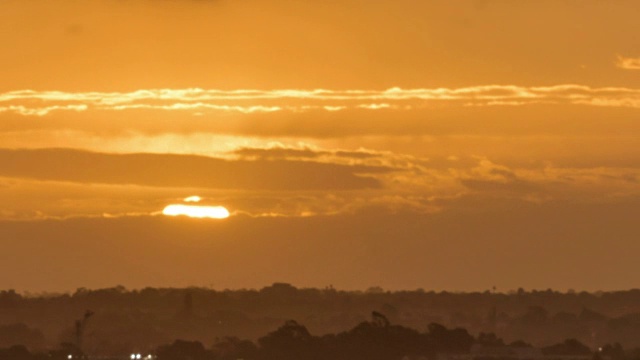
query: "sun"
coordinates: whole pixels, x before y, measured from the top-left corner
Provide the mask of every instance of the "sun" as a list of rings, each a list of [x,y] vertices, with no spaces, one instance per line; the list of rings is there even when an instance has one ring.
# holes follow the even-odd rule
[[[173,204],[165,207],[162,212],[164,215],[171,216],[185,216],[193,218],[227,219],[230,215],[229,211],[224,206],[209,206],[191,205]]]

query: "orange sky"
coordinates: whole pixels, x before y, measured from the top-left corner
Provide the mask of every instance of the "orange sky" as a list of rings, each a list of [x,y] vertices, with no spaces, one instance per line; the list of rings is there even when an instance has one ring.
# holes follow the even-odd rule
[[[470,290],[532,288],[605,290],[637,287],[640,226],[640,50],[640,4],[636,1],[481,0],[309,1],[236,0],[32,1],[6,0],[0,3],[0,240],[0,287],[29,291],[68,291],[78,287],[211,286],[218,288],[260,287],[278,281],[308,286],[361,289],[373,286],[396,289]],[[198,194],[205,206],[225,206],[232,215],[226,220],[174,218],[161,215],[163,207]]]

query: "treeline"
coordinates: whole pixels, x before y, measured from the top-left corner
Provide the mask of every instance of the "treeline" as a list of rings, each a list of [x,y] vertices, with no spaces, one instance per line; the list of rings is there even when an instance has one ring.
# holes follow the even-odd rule
[[[339,334],[367,320],[371,309],[383,313],[392,323],[409,328],[424,330],[425,324],[438,323],[451,328],[466,328],[471,334],[494,333],[509,343],[519,339],[526,339],[537,347],[547,346],[567,338],[574,338],[593,348],[601,344],[618,342],[628,348],[640,347],[640,290],[600,293],[515,290],[504,294],[493,290],[469,293],[433,292],[419,290],[390,292],[375,286],[365,291],[342,291],[329,287],[322,289],[300,289],[288,284],[277,283],[262,289],[228,290],[220,291],[203,288],[172,289],[148,288],[140,290],[128,290],[122,287],[94,290],[80,289],[70,294],[27,295],[9,291],[0,291],[0,348],[7,348],[15,344],[23,344],[31,351],[41,351],[63,342],[75,342],[75,323],[88,309],[96,313],[87,321],[82,347],[90,352],[110,355],[139,350],[146,351],[176,339],[196,340],[211,345],[215,339],[233,335],[253,342],[288,319],[297,319],[315,334]]]
[[[413,329],[397,325],[391,325],[384,315],[374,312],[371,321],[362,322],[352,329],[348,331],[320,336],[312,336],[306,327],[294,321],[288,321],[276,330],[258,339],[257,345],[250,341],[236,338],[223,338],[207,349],[199,342],[176,341],[171,344],[159,347],[156,353],[159,360],[181,360],[185,359],[204,360],[234,360],[238,359],[253,360],[298,360],[302,359],[309,360],[386,360],[401,359],[406,356],[422,356],[431,358],[438,352],[464,353],[469,351],[475,340],[465,329],[450,329],[438,324],[431,324],[427,332],[422,333]]]
[[[474,338],[466,329],[460,328],[449,329],[441,324],[431,323],[424,332],[398,325],[392,325],[384,315],[373,311],[371,320],[363,322],[348,331],[320,336],[312,336],[306,327],[294,321],[288,321],[276,330],[258,339],[257,344],[247,340],[230,337],[219,340],[208,350],[199,342],[178,340],[170,344],[159,347],[156,352],[157,360],[239,360],[390,360],[413,359],[436,359],[438,354],[453,355],[468,355],[472,359],[497,359],[491,352],[504,348],[534,348],[530,344],[520,340],[508,344],[493,333],[482,333]],[[568,339],[563,342],[539,349],[542,356],[557,357],[591,358],[600,356],[610,358],[611,349],[621,350],[623,356],[614,360],[628,360],[619,344],[607,345],[594,354],[590,348],[574,339]],[[508,360],[508,356],[500,355],[500,360]],[[475,346],[477,353],[471,352]]]
[[[306,327],[293,320],[288,321],[275,330],[259,338],[256,343],[234,337],[225,337],[217,340],[208,348],[198,341],[177,340],[169,344],[159,346],[151,353],[142,353],[142,359],[149,355],[159,360],[361,360],[435,359],[438,354],[470,354],[475,346],[476,354],[469,359],[498,359],[490,352],[506,348],[534,348],[529,344],[521,340],[507,344],[493,333],[482,333],[474,338],[466,329],[460,328],[449,329],[440,324],[431,323],[425,332],[420,332],[414,329],[390,323],[386,316],[377,312],[373,312],[369,321],[362,322],[350,330],[338,333],[319,336],[312,335]],[[594,354],[590,348],[574,339],[569,340],[540,349],[540,354],[552,359],[566,357],[589,359],[628,360],[640,360],[640,351],[625,352],[619,344],[602,346]],[[0,360],[9,360],[80,359],[87,358],[75,344],[63,344],[63,348],[49,353],[31,353],[23,346],[15,346],[0,350]],[[500,360],[510,359],[501,355]],[[122,359],[130,354],[122,354]]]

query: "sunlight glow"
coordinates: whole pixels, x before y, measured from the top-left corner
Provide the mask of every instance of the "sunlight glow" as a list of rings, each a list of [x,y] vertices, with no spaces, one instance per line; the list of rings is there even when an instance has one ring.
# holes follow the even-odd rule
[[[183,200],[186,202],[199,202],[201,201],[201,197],[197,196],[190,196],[186,198]]]
[[[171,216],[178,216],[182,215],[194,218],[201,218],[224,219],[229,217],[230,213],[225,207],[221,206],[208,206],[186,205],[173,204],[165,207],[162,212],[164,215]]]

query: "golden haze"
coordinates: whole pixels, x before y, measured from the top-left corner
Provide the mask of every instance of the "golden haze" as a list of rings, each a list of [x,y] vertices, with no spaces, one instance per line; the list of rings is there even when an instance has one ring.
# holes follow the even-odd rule
[[[375,285],[390,289],[472,290],[530,288],[606,290],[636,287],[640,204],[640,43],[640,1],[606,1],[403,0],[366,2],[351,0],[318,2],[257,0],[155,1],[4,1],[0,2],[0,170],[0,287],[32,291],[61,291],[84,287],[201,286],[212,281],[220,288],[258,287],[278,281],[307,286],[360,289]],[[194,216],[226,219],[188,219]]]

